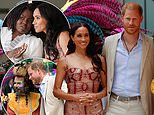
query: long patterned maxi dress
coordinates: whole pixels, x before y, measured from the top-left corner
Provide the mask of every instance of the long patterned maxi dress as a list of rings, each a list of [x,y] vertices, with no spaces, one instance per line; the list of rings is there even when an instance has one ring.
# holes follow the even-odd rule
[[[93,68],[85,69],[84,70],[79,68],[70,68],[66,70],[66,81],[68,89],[68,93],[73,94],[93,93],[97,93],[99,89],[100,81],[100,73],[94,70]],[[103,115],[103,106],[101,100],[101,99],[93,103],[91,104],[93,105],[85,104],[81,104],[77,102],[71,101],[66,101],[64,109],[65,109],[65,115]]]

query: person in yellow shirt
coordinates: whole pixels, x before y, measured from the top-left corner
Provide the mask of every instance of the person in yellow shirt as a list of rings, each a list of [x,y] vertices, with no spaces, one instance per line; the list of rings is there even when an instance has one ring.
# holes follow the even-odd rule
[[[20,63],[15,65],[14,64],[13,71],[13,83],[14,93],[8,93],[8,97],[4,100],[7,101],[7,106],[6,108],[7,114],[12,115],[18,115],[22,114],[26,115],[30,114],[31,115],[39,115],[40,111],[40,101],[41,97],[39,92],[33,92],[36,91],[34,85],[33,85],[31,80],[29,80],[29,77],[27,71],[26,64]]]

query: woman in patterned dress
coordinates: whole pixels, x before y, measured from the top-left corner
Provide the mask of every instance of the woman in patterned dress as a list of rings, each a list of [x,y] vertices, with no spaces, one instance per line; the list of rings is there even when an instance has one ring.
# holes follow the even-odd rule
[[[103,57],[99,56],[97,52],[96,51],[95,44],[95,40],[89,26],[83,23],[75,23],[71,25],[70,38],[71,36],[71,38],[68,44],[68,55],[67,55],[59,60],[57,67],[57,73],[54,88],[54,95],[58,98],[66,100],[65,106],[64,107],[65,111],[64,112],[65,115],[103,115],[103,109],[101,99],[102,97],[106,96],[106,67],[105,60]],[[67,85],[68,89],[68,93],[63,92],[61,89],[62,82],[65,78]],[[101,83],[102,89],[102,91],[99,91],[99,87]]]

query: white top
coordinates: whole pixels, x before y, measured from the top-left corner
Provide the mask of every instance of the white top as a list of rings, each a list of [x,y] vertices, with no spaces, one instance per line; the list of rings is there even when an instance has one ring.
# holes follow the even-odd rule
[[[2,27],[1,34],[1,42],[4,52],[9,51],[10,51],[23,45],[24,43],[28,45],[27,49],[26,50],[21,57],[17,58],[10,58],[11,61],[15,63],[23,59],[36,57],[40,57],[40,59],[43,55],[43,43],[41,39],[36,37],[37,36],[33,36],[29,34],[25,35],[27,34],[20,35],[22,36],[17,36],[13,41],[12,38],[12,29],[8,29],[8,27]]]

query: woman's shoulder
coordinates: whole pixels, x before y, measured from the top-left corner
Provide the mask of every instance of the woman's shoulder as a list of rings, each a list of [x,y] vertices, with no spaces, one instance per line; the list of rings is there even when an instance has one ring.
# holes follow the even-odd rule
[[[63,31],[61,32],[60,32],[59,36],[68,36],[69,34],[69,32],[67,31]]]
[[[29,40],[31,42],[37,42],[35,43],[39,42],[42,42],[43,43],[41,39],[42,38],[39,38],[33,35],[27,34],[29,35],[26,35],[27,40]]]
[[[67,31],[62,31],[59,35],[57,41],[58,39],[59,44],[65,43],[66,41],[70,39],[69,36],[69,32]]]

